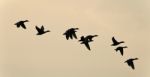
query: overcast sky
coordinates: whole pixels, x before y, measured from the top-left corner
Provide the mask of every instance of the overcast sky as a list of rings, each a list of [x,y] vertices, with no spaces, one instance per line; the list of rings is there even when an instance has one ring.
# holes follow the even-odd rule
[[[81,0],[19,0],[0,0],[0,63],[0,77],[150,77],[150,42],[150,0]],[[87,50],[85,46],[80,44],[78,41],[81,35],[95,34],[100,35],[96,38],[94,38],[94,42],[90,43],[92,51]],[[125,43],[119,46],[128,46],[123,57],[121,56],[119,52],[116,53],[114,49],[117,47],[110,47],[112,42],[111,39],[114,35],[118,41],[125,41]],[[77,32],[78,40],[66,40],[62,34],[68,29],[73,27],[79,28],[79,31]],[[38,26],[44,25],[45,28],[52,31],[41,36],[36,36],[37,31],[35,29],[36,24]],[[138,56],[139,60],[135,61],[135,70],[132,70],[124,61],[130,58],[133,58]],[[27,18],[30,22],[26,23],[27,29],[25,30],[21,28],[16,28],[15,23],[20,20],[26,20]]]

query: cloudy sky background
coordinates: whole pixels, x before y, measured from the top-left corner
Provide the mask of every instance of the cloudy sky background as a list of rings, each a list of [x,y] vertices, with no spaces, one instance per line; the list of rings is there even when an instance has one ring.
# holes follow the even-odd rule
[[[150,0],[88,0],[50,0],[0,0],[0,63],[0,77],[150,77],[150,63],[149,59],[150,49]],[[71,27],[77,27],[80,29],[77,33],[79,39],[81,35],[95,34],[100,35],[96,38],[94,38],[94,42],[91,43],[91,51],[89,51],[82,45],[76,40],[69,40],[68,42],[62,34]],[[117,40],[124,41],[126,42],[120,46],[128,46],[123,57],[118,53],[114,51],[115,47],[110,46],[112,42],[111,40],[112,36],[115,36]],[[51,32],[40,36],[36,36],[35,25],[39,26],[44,25],[46,29],[52,30]],[[137,57],[140,59],[135,62],[135,70],[133,70],[124,63],[125,59]],[[26,23],[27,29],[18,28],[13,24],[20,20],[24,20],[27,19],[31,22]]]

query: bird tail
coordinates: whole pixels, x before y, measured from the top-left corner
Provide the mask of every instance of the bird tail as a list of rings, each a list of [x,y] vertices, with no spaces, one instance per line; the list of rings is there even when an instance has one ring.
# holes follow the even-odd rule
[[[17,23],[13,24],[15,25],[19,24]]]
[[[119,50],[115,49],[113,49],[117,52]]]
[[[126,63],[128,61],[123,62]]]

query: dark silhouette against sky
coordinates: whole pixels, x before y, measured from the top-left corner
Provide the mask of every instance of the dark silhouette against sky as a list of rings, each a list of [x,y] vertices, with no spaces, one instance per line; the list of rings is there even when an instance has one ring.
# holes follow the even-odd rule
[[[90,43],[89,39],[83,36],[82,35],[80,40],[78,40],[82,43],[79,44],[84,44],[87,48],[88,50],[92,50],[90,48],[89,41]]]
[[[77,33],[76,29],[77,30],[80,28],[71,28],[67,30],[63,35],[65,35],[67,40],[70,38],[70,39],[74,39],[73,38],[77,39],[76,31]]]
[[[84,44],[88,50],[91,50],[90,44],[88,43],[95,41],[93,39],[94,37],[98,37],[98,35],[88,35],[86,36],[81,36],[79,42],[81,43],[79,44]],[[65,35],[67,40],[72,39],[78,39],[76,33],[78,29],[79,31],[79,28],[71,28],[67,30],[66,31],[63,35]],[[112,37],[112,42],[114,43],[110,45],[113,46],[117,46],[116,48],[115,51],[117,51],[115,52],[120,51],[120,52],[123,57],[124,52],[124,48],[129,48],[126,46],[119,46],[117,45],[121,45],[120,44],[125,42],[123,41],[118,41],[114,38],[116,37]],[[41,27],[35,26],[35,27],[37,31],[37,35],[42,35],[48,32],[50,32],[50,30],[45,30],[43,24]],[[128,60],[124,62],[126,63],[133,69],[135,69],[133,61],[136,60],[138,60],[138,58],[130,58],[132,59],[128,59]],[[26,22],[30,22],[27,20],[23,20],[25,21],[20,21],[14,24],[17,26],[18,29],[21,25],[22,28],[26,29],[26,27],[24,23]]]
[[[97,35],[89,35],[85,37],[90,41],[93,41],[93,38],[99,36]]]
[[[44,31],[44,26],[42,25],[40,29],[38,26],[35,27],[38,33],[37,34],[37,35],[41,35],[46,33],[51,31],[48,31],[50,30]]]
[[[134,62],[132,61],[137,60],[139,59],[137,58],[131,58],[127,60],[124,62],[128,64],[128,66],[129,66],[134,70],[135,69]]]
[[[127,48],[127,46],[120,46],[115,49],[117,51],[115,52],[120,51],[120,52],[123,57],[124,52],[124,48]]]
[[[122,41],[118,42],[113,36],[112,39],[113,44],[110,46],[116,46],[122,43],[124,43],[124,41]]]
[[[80,40],[78,40],[82,43],[80,44],[84,44],[88,50],[91,50],[89,43],[90,42],[92,42],[94,37],[97,37],[99,35],[89,35],[85,37],[83,36],[82,35]]]
[[[22,28],[26,29],[26,27],[24,23],[27,22],[29,22],[29,20],[23,20],[25,21],[20,21],[14,24],[17,26],[18,29],[21,25]]]

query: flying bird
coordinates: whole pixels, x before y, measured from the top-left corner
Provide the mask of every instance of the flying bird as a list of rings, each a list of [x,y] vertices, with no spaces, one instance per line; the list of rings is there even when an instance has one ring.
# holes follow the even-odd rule
[[[91,50],[89,43],[93,41],[93,38],[99,36],[97,35],[87,35],[86,37],[82,36],[81,35],[81,39],[78,41],[80,41],[82,45],[83,44],[88,48],[86,49]]]
[[[44,26],[42,25],[40,29],[38,26],[35,26],[36,29],[38,33],[37,34],[37,35],[41,35],[46,33],[51,31],[48,31],[50,30],[44,31]]]
[[[123,54],[124,50],[123,49],[128,47],[126,46],[120,46],[118,47],[114,50],[119,51],[120,51],[120,52],[123,57]]]
[[[24,23],[27,22],[29,22],[29,20],[23,20],[25,21],[20,21],[14,24],[15,25],[16,25],[18,29],[20,26],[25,29],[26,29],[26,27]]]
[[[131,58],[127,60],[124,62],[128,64],[128,66],[129,66],[134,70],[135,69],[133,61],[136,60],[138,60],[138,58]]]
[[[77,31],[76,30],[80,29],[78,28],[71,28],[67,30],[63,35],[65,35],[67,40],[70,38],[71,39],[73,39],[73,36],[76,40],[77,38],[76,33]]]
[[[124,43],[124,41],[122,41],[118,42],[113,36],[112,39],[113,44],[110,46],[116,46],[122,43]]]
[[[86,38],[83,36],[82,35],[80,40],[78,40],[82,43],[79,44],[84,44],[88,50],[92,50],[90,48],[89,42],[91,42],[87,39],[89,38]]]
[[[89,35],[85,37],[90,41],[93,41],[93,38],[99,36],[97,35]]]

